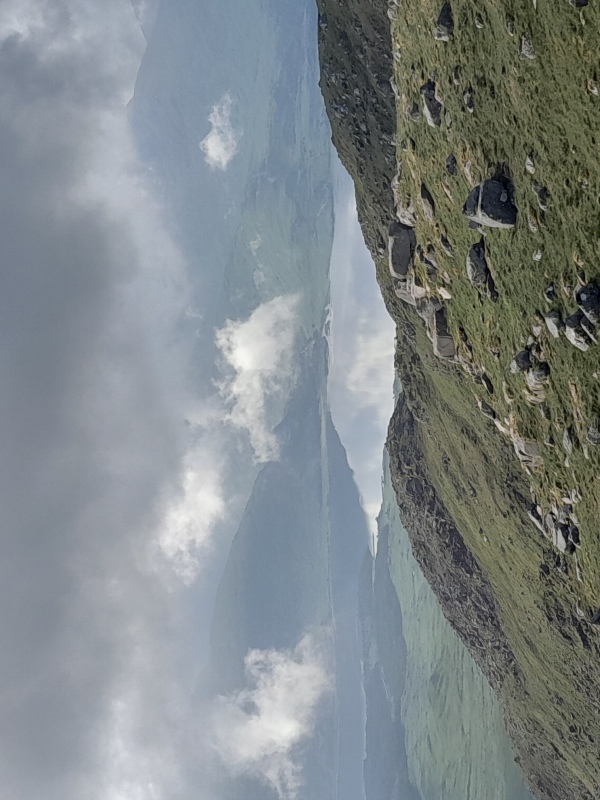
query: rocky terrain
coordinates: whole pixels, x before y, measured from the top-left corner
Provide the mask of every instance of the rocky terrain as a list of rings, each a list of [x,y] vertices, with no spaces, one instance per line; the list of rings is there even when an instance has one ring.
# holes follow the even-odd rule
[[[397,324],[396,367],[405,392],[390,424],[388,444],[394,487],[416,557],[449,619],[504,703],[507,728],[530,788],[540,800],[593,799],[600,796],[600,538],[600,374],[597,324],[600,316],[600,162],[598,158],[600,10],[594,0],[468,3],[431,1],[319,0],[321,83],[338,152],[355,181],[359,214],[366,241],[374,257],[385,303]]]

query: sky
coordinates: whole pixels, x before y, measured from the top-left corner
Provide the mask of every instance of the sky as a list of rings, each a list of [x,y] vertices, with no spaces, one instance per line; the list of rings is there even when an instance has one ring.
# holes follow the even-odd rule
[[[266,421],[265,402],[291,391],[297,298],[280,296],[215,332],[221,376],[213,400],[200,402],[193,389],[193,340],[181,321],[194,316],[185,260],[138,156],[126,113],[146,42],[130,3],[123,0],[0,0],[0,155],[4,190],[0,194],[0,220],[4,267],[0,295],[0,501],[3,511],[0,574],[0,796],[16,800],[158,800],[198,796],[198,765],[218,757],[234,772],[262,776],[277,786],[282,797],[293,797],[302,775],[297,746],[311,734],[319,701],[331,691],[331,677],[316,636],[307,635],[292,651],[252,651],[246,661],[248,683],[245,692],[223,698],[208,712],[209,742],[201,735],[192,700],[198,671],[186,591],[201,580],[218,544],[214,537],[229,508],[224,441],[240,435],[249,443],[257,465],[277,457],[277,441]],[[381,474],[381,433],[391,400],[391,378],[382,365],[393,343],[380,315],[357,310],[365,291],[374,302],[374,287],[354,277],[354,268],[371,275],[347,181],[337,198],[341,209],[334,259],[334,357],[330,387],[332,407],[372,518]],[[231,97],[217,97],[197,142],[210,169],[224,173],[242,145],[231,124]],[[368,443],[374,430],[378,437],[377,454]]]
[[[333,166],[336,217],[330,276],[332,309],[331,338],[332,354],[329,375],[329,401],[334,421],[347,452],[349,461],[362,496],[362,501],[372,533],[376,535],[376,520],[381,504],[382,458],[388,423],[393,411],[394,355],[395,326],[383,303],[371,256],[365,245],[358,220],[352,180],[334,153]]]

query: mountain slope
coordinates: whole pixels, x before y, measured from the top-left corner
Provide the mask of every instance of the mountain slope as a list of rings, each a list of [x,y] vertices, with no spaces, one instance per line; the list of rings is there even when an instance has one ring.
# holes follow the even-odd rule
[[[538,327],[539,360],[551,365],[543,413],[525,394],[524,377],[510,374],[509,363],[531,334],[537,311],[547,310],[542,291],[554,283],[557,309],[565,316],[576,308],[572,291],[579,277],[590,281],[597,252],[598,159],[592,156],[600,123],[594,60],[598,47],[598,7],[577,11],[567,3],[557,6],[489,3],[477,8],[466,2],[453,2],[455,38],[438,42],[432,35],[442,3],[389,5],[382,2],[341,4],[325,0],[318,3],[326,28],[321,30],[322,87],[339,152],[353,177],[366,240],[374,256],[384,299],[399,328],[395,364],[405,392],[390,424],[388,446],[394,487],[416,558],[435,591],[447,616],[504,702],[508,730],[533,793],[542,800],[577,797],[590,800],[600,795],[598,633],[592,621],[600,600],[597,580],[600,546],[597,539],[599,458],[584,436],[598,411],[597,350],[581,353],[564,339],[555,341]],[[397,199],[414,201],[417,241],[424,247],[433,244],[438,269],[417,261],[414,271],[431,296],[444,287],[451,296],[446,305],[451,333],[467,370],[435,357],[423,324],[413,309],[396,298],[385,252],[388,226],[394,219],[392,184],[398,169]],[[480,299],[464,268],[468,249],[482,234],[469,228],[460,210],[472,185],[492,174],[513,179],[519,213],[516,231],[488,231],[485,239],[499,302]],[[578,562],[557,552],[527,516],[532,495],[545,513],[575,489],[581,534]],[[522,470],[512,444],[477,407],[476,400],[491,406],[502,427],[534,442],[543,454],[543,465]],[[376,112],[359,98],[367,82],[390,101],[384,86],[393,69],[398,98],[397,116],[382,99]],[[426,124],[420,88],[428,81],[437,81],[437,97],[444,104],[439,127]],[[398,164],[372,152],[391,130],[397,130]],[[432,215],[419,202],[422,183],[433,200]],[[537,185],[525,168],[525,159],[533,149]],[[451,153],[457,160],[456,176],[449,175],[445,162]],[[446,256],[439,234],[449,237],[455,257]],[[564,430],[568,430],[567,453],[560,448]],[[552,434],[554,447],[543,443]]]

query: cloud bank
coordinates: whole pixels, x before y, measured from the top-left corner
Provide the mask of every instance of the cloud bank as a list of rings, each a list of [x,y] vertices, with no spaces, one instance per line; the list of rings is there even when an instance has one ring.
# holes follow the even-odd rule
[[[100,3],[89,0],[4,0],[0,5],[0,163],[4,182],[0,200],[0,234],[4,250],[0,316],[0,502],[2,509],[0,576],[0,794],[12,800],[59,800],[174,797],[180,788],[176,756],[182,705],[174,688],[178,657],[164,645],[181,622],[168,575],[159,574],[148,548],[160,534],[163,517],[185,482],[188,433],[183,422],[190,404],[187,374],[190,355],[177,333],[181,313],[188,303],[183,259],[163,224],[162,210],[148,191],[124,110],[131,96],[144,42],[130,5],[116,0]]]
[[[213,169],[226,170],[238,149],[239,133],[234,130],[231,121],[233,102],[230,94],[226,93],[213,107],[208,118],[211,128],[206,137],[199,142],[199,147],[203,151],[206,163]]]
[[[245,660],[245,666],[248,688],[232,695],[219,698],[213,711],[212,724],[214,746],[225,765],[234,773],[248,774],[266,781],[276,789],[282,800],[293,800],[302,785],[300,747],[313,734],[318,715],[319,704],[332,689],[332,681],[317,637],[310,634],[304,637],[293,651],[251,650]]]

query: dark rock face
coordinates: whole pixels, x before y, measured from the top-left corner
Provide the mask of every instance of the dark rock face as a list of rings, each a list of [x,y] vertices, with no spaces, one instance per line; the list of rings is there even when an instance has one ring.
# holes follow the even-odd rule
[[[503,631],[492,587],[477,561],[465,544],[449,513],[428,478],[419,440],[419,430],[403,396],[399,401],[390,424],[387,447],[390,458],[393,483],[402,513],[403,523],[409,535],[414,554],[425,576],[438,595],[446,616],[497,690],[508,674],[517,674],[515,658]]]
[[[416,245],[416,236],[413,228],[404,225],[399,222],[394,222],[389,228],[388,251],[390,272],[393,277],[402,279],[405,278],[413,261],[414,253]]]
[[[381,269],[387,271],[385,245],[390,221],[395,218],[394,201],[390,186],[396,171],[396,150],[393,142],[396,131],[396,114],[395,99],[390,80],[393,76],[393,61],[387,0],[375,0],[340,3],[329,0],[317,0],[320,20],[327,24],[319,26],[318,39],[321,70],[320,85],[331,124],[333,143],[343,163],[355,182],[360,181],[364,189],[357,195],[358,214],[367,245]],[[347,108],[347,113],[341,117],[336,114],[336,108]]]
[[[446,169],[448,173],[454,177],[457,173],[457,162],[456,158],[454,154],[450,154],[446,160]]]
[[[595,326],[600,322],[600,286],[595,282],[591,282],[580,289],[576,294],[576,301],[582,311],[590,322]]]
[[[471,221],[488,227],[505,228],[511,228],[515,226],[517,219],[517,208],[514,202],[514,187],[508,179],[489,179],[475,187],[468,196],[463,208],[463,214]]]
[[[587,6],[589,2],[589,0],[569,0],[569,4],[575,8],[582,8]]]
[[[435,40],[448,41],[452,37],[454,29],[454,25],[452,9],[450,3],[446,2],[442,7],[436,23],[434,34]]]
[[[432,127],[437,127],[441,126],[441,118],[442,104],[436,96],[436,85],[433,81],[429,81],[421,86],[420,91],[423,101],[423,111],[428,123]]]

